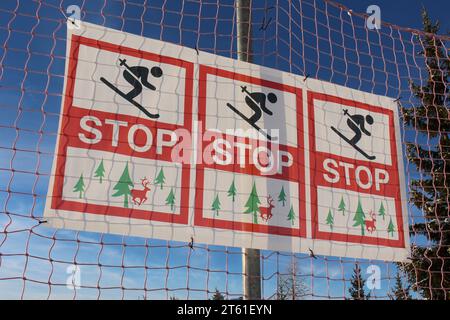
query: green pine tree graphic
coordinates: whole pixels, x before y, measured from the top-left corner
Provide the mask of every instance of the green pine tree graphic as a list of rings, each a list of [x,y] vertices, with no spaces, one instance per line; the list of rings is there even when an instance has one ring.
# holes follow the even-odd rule
[[[341,197],[341,200],[338,207],[338,211],[341,211],[343,216],[344,214],[345,216],[345,211],[346,207],[343,197]]]
[[[236,197],[237,190],[235,186],[235,182],[233,179],[233,181],[228,190],[228,191],[227,195],[232,197],[232,201],[234,202],[235,200],[235,195]]]
[[[378,213],[379,211],[379,217],[380,215],[383,219],[384,221],[385,219],[385,209],[382,201],[381,203]]]
[[[175,200],[175,196],[173,190],[173,188],[171,188],[170,192],[166,199],[166,205],[170,205],[171,207],[172,212],[174,209]]]
[[[252,213],[253,215],[253,223],[257,224],[258,223],[258,219],[257,214],[259,211],[259,204],[261,204],[260,200],[257,193],[255,181],[253,184],[252,190],[248,199],[245,205],[246,209],[247,208],[244,212],[245,213]]]
[[[165,177],[164,173],[163,168],[161,168],[156,178],[155,179],[154,184],[157,185],[159,184],[162,191],[163,187],[163,184],[165,184]]]
[[[291,205],[288,215],[288,216],[287,220],[291,221],[291,224],[294,225],[296,216],[295,217],[295,213],[293,209],[293,206]]]
[[[128,208],[128,198],[131,193],[131,188],[133,184],[129,175],[128,163],[127,163],[119,180],[113,189],[113,190],[117,191],[111,196],[116,197],[123,196],[124,200],[123,204],[125,208]]]
[[[219,211],[221,208],[221,204],[218,196],[217,194],[212,204],[211,210],[215,211],[215,212],[217,216],[219,215]]]
[[[85,192],[85,185],[82,173],[80,176],[80,177],[74,187],[73,192],[79,192],[79,197],[81,200],[84,190]]]
[[[278,196],[278,202],[282,202],[283,207],[285,206],[286,200],[286,195],[284,190],[284,186],[282,186],[281,190]]]
[[[357,209],[354,216],[353,221],[356,222],[352,225],[355,227],[360,226],[361,228],[361,235],[365,235],[364,231],[365,221],[365,216],[359,197],[358,199],[358,204]]]
[[[395,228],[393,222],[392,223],[392,218],[390,218],[390,221],[388,227],[388,234],[393,237],[394,235]]]
[[[330,208],[326,219],[326,224],[329,225],[329,226],[332,231],[334,223],[334,218],[332,214],[331,210]]]
[[[95,172],[94,177],[99,178],[100,185],[102,182],[104,177],[105,171],[103,162],[103,158],[100,163]]]

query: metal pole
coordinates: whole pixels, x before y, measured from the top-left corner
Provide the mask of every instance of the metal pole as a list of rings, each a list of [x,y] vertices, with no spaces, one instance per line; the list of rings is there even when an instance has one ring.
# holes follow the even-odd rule
[[[260,250],[258,249],[242,248],[243,256],[242,260],[243,276],[243,284],[244,300],[257,300],[261,299],[261,279],[260,256]],[[237,20],[237,43],[238,59],[242,61],[251,62],[251,0],[236,0]]]

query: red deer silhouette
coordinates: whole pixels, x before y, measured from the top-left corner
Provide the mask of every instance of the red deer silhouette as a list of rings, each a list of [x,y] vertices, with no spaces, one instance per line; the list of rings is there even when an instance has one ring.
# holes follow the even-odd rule
[[[267,202],[269,206],[270,207],[265,207],[261,206],[259,207],[260,213],[260,217],[267,222],[268,220],[272,218],[273,214],[272,215],[272,210],[275,206],[273,204],[273,200],[271,196],[269,194],[269,197],[267,197]]]
[[[371,220],[365,220],[365,222],[366,230],[371,233],[376,230],[376,226],[375,225],[376,221],[376,217],[375,213],[371,210],[369,214],[370,214]]]
[[[140,205],[146,201],[147,199],[146,193],[151,190],[150,189],[148,186],[149,182],[145,176],[144,179],[141,179],[141,183],[144,188],[144,189],[141,190],[137,189],[132,189],[131,192],[132,200],[134,204]]]

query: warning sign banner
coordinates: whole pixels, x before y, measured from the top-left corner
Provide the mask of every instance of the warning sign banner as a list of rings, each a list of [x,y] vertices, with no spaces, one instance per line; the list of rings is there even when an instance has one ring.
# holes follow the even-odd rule
[[[400,261],[408,256],[407,214],[398,116],[395,103],[390,99],[283,72],[254,65],[90,24],[83,23],[81,29],[68,29],[65,82],[56,152],[44,215],[52,227],[184,241],[222,245],[320,254]]]

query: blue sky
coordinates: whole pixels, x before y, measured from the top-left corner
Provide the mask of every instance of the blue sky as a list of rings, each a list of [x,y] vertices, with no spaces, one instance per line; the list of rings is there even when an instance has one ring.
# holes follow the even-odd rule
[[[381,17],[383,21],[400,26],[400,27],[420,29],[422,27],[420,14],[422,7],[426,8],[429,13],[433,18],[440,21],[441,29],[440,34],[445,34],[450,31],[450,22],[445,13],[450,10],[450,3],[445,0],[424,1],[406,0],[388,1],[356,0],[339,0],[338,2],[356,12],[364,13],[369,5],[375,4],[379,6],[381,10]]]
[[[147,298],[207,298],[207,292],[217,288],[235,298],[241,295],[241,249],[201,245],[192,252],[184,243],[64,230],[56,230],[37,224],[42,215],[56,139],[64,72],[65,42],[64,8],[72,4],[82,5],[82,20],[234,58],[236,54],[233,1],[204,1],[201,5],[195,1],[146,1],[135,0],[125,3],[117,0],[65,1],[2,0],[0,4],[0,56],[2,68],[0,72],[0,254],[0,298],[108,298],[138,298],[147,294]],[[380,32],[366,32],[364,21],[320,0],[294,1],[291,6],[285,1],[266,0],[253,2],[253,46],[255,63],[299,74],[307,74],[313,77],[358,89],[395,98],[402,96],[401,102],[407,106],[415,103],[408,89],[408,79],[418,83],[423,77],[422,61],[413,54],[420,50],[420,42],[408,32],[383,26]],[[263,251],[264,297],[270,297],[274,292],[278,272],[286,272],[292,261],[296,261],[302,278],[309,287],[313,298],[343,298],[347,293],[348,283],[355,260],[321,256],[317,261],[306,255]],[[421,28],[421,1],[359,1],[341,0],[340,2],[357,12],[364,12],[369,3],[380,5],[382,19],[404,27]],[[386,298],[386,292],[393,282],[396,268],[390,263],[363,260],[363,271],[370,263],[380,266],[382,273],[382,288],[373,293],[374,297]],[[450,27],[448,17],[449,1],[424,2],[433,18],[442,20],[442,34]],[[75,292],[66,288],[66,268],[75,261],[81,265],[83,287]],[[424,141],[409,131],[403,134],[404,140]],[[407,165],[405,169],[408,180],[416,175],[413,167]],[[264,16],[271,21],[266,30],[259,30]],[[412,219],[420,219],[420,213],[410,207]]]

